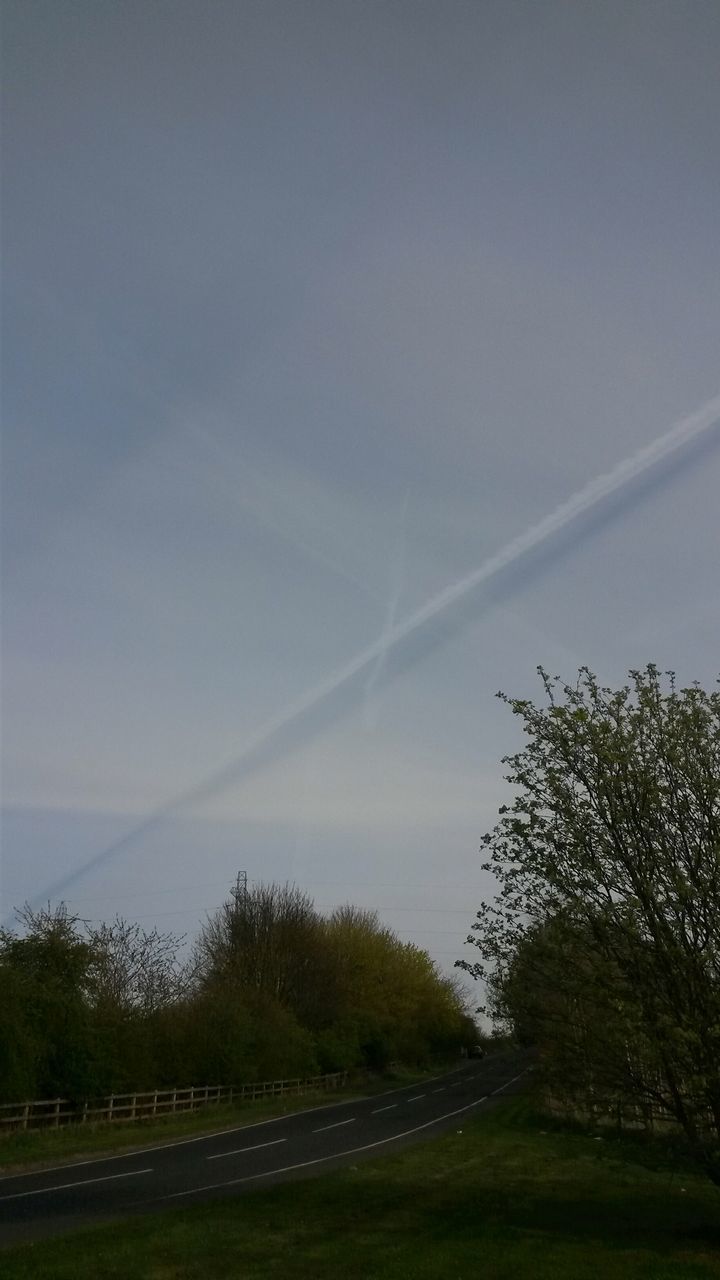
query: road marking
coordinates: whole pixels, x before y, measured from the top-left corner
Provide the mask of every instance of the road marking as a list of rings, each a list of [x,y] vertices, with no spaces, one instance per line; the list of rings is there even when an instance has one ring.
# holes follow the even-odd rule
[[[216,1138],[276,1123],[296,1117],[352,1104],[366,1099],[351,1099],[338,1102],[312,1107],[286,1113],[260,1121],[211,1132],[162,1144],[149,1144],[115,1155],[105,1155],[82,1161],[71,1161],[55,1166],[8,1173],[0,1177],[0,1182],[22,1177],[41,1176],[55,1171],[70,1170],[98,1163],[102,1164],[122,1159],[129,1159],[138,1156],[201,1142],[206,1142]]]
[[[161,1202],[245,1183],[311,1166],[363,1152],[416,1133],[442,1121],[467,1112],[485,1099],[480,1099],[405,1131],[365,1145],[295,1164],[214,1184],[205,1185],[159,1198]],[[526,1068],[494,1092],[499,1092],[526,1074],[530,1068]]]
[[[0,1182],[22,1178],[42,1176],[52,1172],[75,1169],[98,1163],[103,1164],[119,1160],[126,1160],[140,1155],[208,1141],[217,1138],[317,1112],[372,1099],[370,1096],[365,1098],[346,1100],[302,1109],[248,1124],[244,1124],[195,1136],[164,1143],[147,1144],[115,1155],[104,1155],[80,1161],[68,1161],[56,1166],[5,1173],[0,1177]],[[411,1086],[401,1086],[374,1094],[375,1099],[405,1091]],[[427,1078],[426,1084],[464,1070],[460,1067],[441,1075]]]
[[[435,1094],[444,1091],[446,1087],[442,1086],[432,1091]]]
[[[421,1099],[427,1095],[424,1093],[407,1099],[407,1102],[410,1103]]]
[[[517,1079],[521,1076],[517,1076],[512,1079],[501,1086],[492,1091],[489,1096],[493,1096],[496,1094],[501,1092]],[[530,1068],[526,1068],[520,1075],[525,1075]]]
[[[78,1181],[66,1184],[16,1193],[0,1197],[0,1201],[5,1201],[39,1195],[102,1182],[146,1174],[154,1172],[150,1167],[141,1170],[112,1175],[107,1175],[103,1177]]]
[[[286,1142],[287,1138],[280,1138],[275,1140],[248,1147],[233,1150],[206,1157],[206,1160],[214,1160],[269,1147]]]
[[[431,1077],[427,1077],[423,1083],[432,1083],[437,1080],[447,1078],[448,1076],[456,1074],[465,1070],[463,1066],[453,1069],[449,1072],[445,1072]],[[377,1098],[385,1096],[389,1096],[395,1093],[406,1091],[410,1086],[406,1085],[392,1089],[386,1090],[374,1095]]]
[[[356,1117],[351,1117],[351,1118],[344,1120],[316,1129],[311,1132],[315,1133],[323,1132],[325,1131],[346,1125],[355,1121]]]
[[[378,1114],[387,1110],[396,1108],[399,1105],[396,1103],[394,1104],[390,1104],[380,1108],[374,1110],[369,1114]]]

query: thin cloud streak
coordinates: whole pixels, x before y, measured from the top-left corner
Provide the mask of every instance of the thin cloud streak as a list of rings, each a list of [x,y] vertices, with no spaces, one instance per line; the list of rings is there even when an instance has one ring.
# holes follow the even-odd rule
[[[473,571],[434,596],[427,603],[373,643],[267,723],[231,762],[156,810],[126,834],[33,898],[31,906],[60,896],[90,872],[108,862],[159,827],[164,822],[207,801],[239,782],[242,778],[302,745],[321,725],[331,722],[328,709],[338,715],[338,695],[364,696],[363,683],[377,665],[386,663],[389,655],[397,653],[399,660],[392,667],[393,678],[415,662],[418,654],[406,653],[403,661],[402,646],[431,629],[431,624],[448,614],[481,587],[498,578],[555,537],[601,511],[604,504],[647,476],[657,467],[662,481],[672,460],[681,461],[683,449],[706,436],[720,421],[720,393],[695,412],[678,421],[671,429],[603,475],[589,482],[542,520],[517,537]]]
[[[370,671],[365,684],[363,716],[365,727],[369,730],[376,728],[378,708],[375,698],[375,691],[385,668],[388,648],[391,644],[405,575],[405,551],[407,514],[409,502],[409,490],[407,488],[401,510],[399,536],[397,542],[390,575],[390,596],[380,640],[383,646]]]

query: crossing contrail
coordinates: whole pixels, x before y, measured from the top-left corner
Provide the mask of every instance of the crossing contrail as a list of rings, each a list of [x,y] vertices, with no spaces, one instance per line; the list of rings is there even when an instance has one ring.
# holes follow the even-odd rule
[[[409,500],[409,488],[405,493],[404,501],[401,510],[399,536],[391,566],[390,583],[390,593],[384,625],[381,634],[382,647],[372,665],[365,682],[363,715],[365,727],[369,729],[375,728],[377,717],[377,705],[374,700],[375,690],[384,672],[388,647],[391,643],[405,574],[405,548],[407,515]]]
[[[84,876],[110,861],[166,821],[206,801],[305,742],[329,717],[325,713],[343,698],[362,699],[366,681],[377,665],[385,666],[391,656],[396,657],[394,675],[408,668],[418,657],[411,652],[410,641],[430,632],[435,620],[449,621],[453,610],[483,586],[501,578],[504,573],[585,517],[599,513],[608,500],[621,494],[637,480],[674,458],[680,459],[682,449],[706,435],[720,421],[720,395],[716,396],[655,440],[584,486],[542,520],[534,524],[474,570],[438,593],[403,621],[392,625],[379,638],[269,721],[232,761],[152,812],[121,838],[48,887],[32,901],[31,906],[59,897]]]

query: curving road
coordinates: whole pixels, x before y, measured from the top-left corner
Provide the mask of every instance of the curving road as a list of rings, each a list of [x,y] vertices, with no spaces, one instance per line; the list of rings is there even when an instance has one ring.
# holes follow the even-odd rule
[[[469,1062],[452,1071],[417,1084],[358,1099],[315,1107],[280,1117],[109,1156],[67,1163],[49,1169],[0,1177],[0,1244],[18,1243],[141,1212],[196,1203],[285,1180],[321,1173],[385,1153],[439,1134],[505,1096],[522,1089],[531,1060],[527,1053],[502,1053],[483,1060]]]

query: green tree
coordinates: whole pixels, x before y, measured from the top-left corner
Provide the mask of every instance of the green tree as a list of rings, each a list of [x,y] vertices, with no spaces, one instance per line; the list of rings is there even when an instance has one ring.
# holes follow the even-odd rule
[[[328,1004],[333,1040],[342,1026],[344,1045],[357,1044],[361,1060],[372,1069],[382,1069],[392,1060],[420,1063],[437,1054],[457,1051],[468,1039],[463,998],[458,986],[441,975],[427,953],[412,944],[403,942],[389,929],[380,923],[376,914],[347,905],[336,910],[327,922],[327,935],[333,957],[332,1002]]]
[[[329,974],[323,924],[309,897],[292,885],[262,884],[231,896],[205,925],[197,942],[195,956],[195,998],[191,1008],[208,1044],[221,1039],[225,1045],[218,1067],[229,1081],[258,1079],[270,1076],[311,1074],[318,1069],[312,1030]]]
[[[565,1000],[584,1000],[587,1015],[577,1023],[595,1029],[591,1055],[596,1059],[625,1056],[625,1067],[615,1075],[625,1101],[645,1105],[648,1098],[682,1127],[698,1159],[715,1182],[720,1182],[720,693],[695,685],[679,689],[671,672],[664,677],[652,663],[618,691],[602,687],[585,667],[572,687],[540,670],[547,702],[544,706],[500,695],[522,722],[529,741],[522,751],[505,759],[515,799],[500,809],[500,822],[482,841],[491,854],[484,868],[495,873],[500,889],[494,902],[482,904],[474,930],[480,961],[462,966],[479,977],[490,978],[508,1008],[518,1009],[517,993],[529,973],[528,958],[543,956],[545,979],[528,984],[536,1003],[525,1001],[524,1020],[561,1018]],[[605,1043],[600,1028],[605,1017]]]
[[[658,1078],[654,1049],[644,1034],[642,1012],[635,990],[613,961],[600,951],[590,931],[559,915],[531,928],[517,946],[510,965],[489,975],[488,986],[492,1011],[497,1020],[512,1027],[516,1040],[539,1047],[545,1086],[553,1100],[591,1115],[612,1113],[618,1120],[642,1118],[649,1125],[655,1108],[664,1110],[662,1083]]]
[[[147,932],[139,924],[117,917],[112,921],[86,927],[85,937],[90,950],[86,992],[95,1039],[98,1078],[104,1092],[154,1086],[168,1075],[164,1051],[168,1025],[176,1021],[175,1008],[187,990],[190,975],[177,958],[182,939],[171,933],[161,933],[156,929]],[[170,1074],[170,1083],[177,1083],[184,1068],[174,1052]]]
[[[8,930],[0,930],[0,973],[3,978],[3,995],[14,1008],[13,1019],[18,1042],[7,1056],[8,1078],[3,1082],[5,1090],[16,1088],[19,1078],[30,1092],[43,1097],[58,1095],[81,1097],[93,1091],[96,1084],[96,1063],[91,1022],[86,996],[88,974],[92,959],[91,948],[83,937],[79,920],[62,905],[33,912],[29,907],[18,914],[25,931],[22,936]]]
[[[313,984],[313,970],[319,961],[322,948],[322,922],[310,898],[292,885],[259,884],[246,892],[235,892],[203,927],[196,948],[196,970],[201,988],[210,987],[219,980],[231,979],[236,990],[266,994],[294,1008],[300,1008]]]

